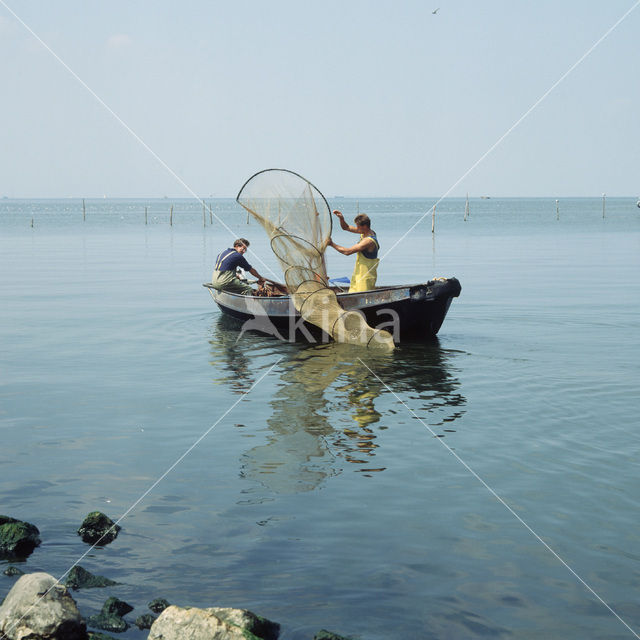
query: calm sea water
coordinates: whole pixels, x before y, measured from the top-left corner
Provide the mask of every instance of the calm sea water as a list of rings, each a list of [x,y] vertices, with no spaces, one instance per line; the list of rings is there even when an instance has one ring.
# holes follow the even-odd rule
[[[115,519],[128,512],[116,542],[89,552],[80,565],[122,583],[116,587],[75,593],[82,614],[93,615],[110,594],[137,607],[129,619],[146,612],[146,602],[159,596],[179,605],[244,607],[281,623],[283,640],[309,640],[320,627],[367,640],[398,638],[634,638],[598,597],[640,634],[640,501],[639,366],[640,346],[640,211],[632,198],[607,198],[604,219],[601,199],[560,199],[558,220],[555,199],[472,199],[469,220],[463,221],[464,201],[452,199],[439,204],[433,236],[429,200],[331,200],[350,219],[360,210],[370,214],[383,247],[379,284],[417,282],[436,276],[457,276],[463,284],[435,343],[402,345],[391,356],[374,356],[357,346],[284,344],[274,338],[246,333],[238,340],[238,326],[223,319],[201,283],[209,279],[215,255],[237,234],[253,241],[247,256],[262,273],[277,269],[262,232],[231,200],[211,200],[212,212],[230,225],[230,233],[195,201],[87,200],[85,221],[80,200],[0,200],[0,512],[37,524],[43,543],[20,568],[60,576],[90,548],[74,533],[89,510],[102,510]],[[330,254],[331,277],[350,275],[353,259]],[[16,581],[0,573],[0,599]],[[120,638],[147,638],[134,627]],[[338,230],[333,237],[344,245],[352,238]]]

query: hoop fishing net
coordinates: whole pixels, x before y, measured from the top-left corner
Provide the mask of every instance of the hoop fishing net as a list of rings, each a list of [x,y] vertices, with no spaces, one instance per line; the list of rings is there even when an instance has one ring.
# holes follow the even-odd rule
[[[393,339],[388,332],[370,327],[362,314],[354,311],[346,311],[340,306],[335,292],[329,287],[324,254],[331,235],[332,224],[330,207],[322,194],[308,181],[294,172],[280,169],[269,169],[256,174],[247,181],[237,196],[237,202],[249,212],[263,227],[269,236],[272,249],[281,266],[288,289],[295,307],[304,320],[320,328],[337,341],[364,345],[375,348],[394,349]]]

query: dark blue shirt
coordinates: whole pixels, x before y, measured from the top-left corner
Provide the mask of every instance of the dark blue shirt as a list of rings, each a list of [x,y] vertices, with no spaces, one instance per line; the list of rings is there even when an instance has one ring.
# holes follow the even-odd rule
[[[371,235],[367,236],[373,240],[375,244],[375,249],[362,250],[361,252],[365,258],[372,259],[377,259],[378,253],[380,246],[375,233],[371,233]]]
[[[215,268],[216,271],[235,271],[238,266],[249,272],[252,268],[243,255],[233,248],[230,248],[220,253],[216,259]]]

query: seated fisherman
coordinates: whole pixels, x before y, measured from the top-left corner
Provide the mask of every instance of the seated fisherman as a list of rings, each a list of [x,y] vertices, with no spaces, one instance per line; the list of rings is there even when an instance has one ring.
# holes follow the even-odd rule
[[[339,218],[341,229],[360,234],[360,241],[351,247],[347,248],[337,245],[330,238],[329,245],[343,255],[350,255],[357,252],[356,262],[352,276],[349,292],[362,292],[375,288],[377,273],[379,244],[375,233],[370,227],[370,218],[364,214],[357,215],[354,220],[356,226],[348,225],[340,211],[334,209],[333,213]]]
[[[249,246],[249,241],[243,238],[238,238],[234,243],[233,248],[226,249],[217,256],[215,267],[212,277],[212,283],[214,288],[219,291],[226,291],[246,295],[250,295],[255,292],[250,285],[237,277],[236,272],[238,266],[250,273],[257,278],[260,284],[265,280],[247,261],[244,256]]]

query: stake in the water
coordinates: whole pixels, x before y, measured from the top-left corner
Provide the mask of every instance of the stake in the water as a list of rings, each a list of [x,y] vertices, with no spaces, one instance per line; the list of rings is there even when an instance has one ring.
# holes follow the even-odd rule
[[[605,205],[606,195],[604,192],[602,195],[602,217],[605,218]]]
[[[434,204],[432,211],[432,225],[431,230],[433,234],[435,231],[435,215],[436,207]]]
[[[469,213],[469,203],[468,192],[466,196],[465,210],[464,217],[464,221],[466,221],[468,217]]]
[[[145,206],[145,225],[149,224],[148,223],[148,208],[149,207]]]
[[[85,201],[83,198],[82,202],[83,212],[83,221],[85,221],[86,217],[86,212]]]
[[[556,199],[556,219],[559,220],[559,201],[560,200]]]
[[[171,205],[170,212],[170,226],[172,226],[173,215],[173,211],[174,207],[175,206]]]

